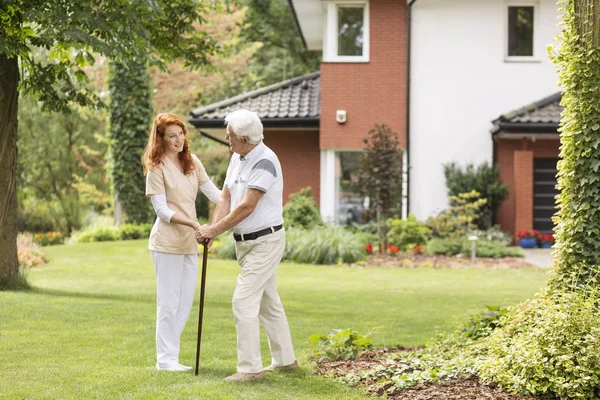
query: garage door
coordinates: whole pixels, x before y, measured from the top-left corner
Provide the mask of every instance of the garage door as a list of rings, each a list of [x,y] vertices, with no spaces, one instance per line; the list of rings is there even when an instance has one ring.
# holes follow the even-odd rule
[[[551,219],[556,210],[555,205],[555,197],[558,193],[556,187],[557,179],[556,180],[558,158],[534,158],[534,215],[533,228],[543,233],[551,234],[554,225]]]

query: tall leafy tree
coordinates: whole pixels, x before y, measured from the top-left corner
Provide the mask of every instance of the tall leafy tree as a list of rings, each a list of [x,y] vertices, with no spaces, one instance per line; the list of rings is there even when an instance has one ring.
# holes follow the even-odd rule
[[[20,229],[35,231],[57,230],[67,235],[80,227],[82,212],[87,205],[98,209],[105,206],[107,185],[104,179],[103,156],[106,151],[106,143],[102,140],[104,135],[104,114],[93,110],[77,109],[68,114],[58,113],[51,114],[42,112],[39,104],[34,99],[26,98],[21,102],[19,113],[19,157],[18,170]]]
[[[559,287],[587,283],[592,279],[597,280],[598,268],[600,264],[600,17],[600,0],[562,0],[565,12],[559,50],[554,60],[559,70],[560,83],[563,88],[562,103],[565,107],[561,127],[561,145],[560,160],[558,164],[558,185],[560,192],[558,199],[558,211],[555,217],[556,229],[555,272],[552,285]]]
[[[243,0],[242,4],[248,6],[247,17],[247,23],[243,32],[243,37],[248,41],[263,43],[261,51],[256,53],[249,68],[252,73],[248,78],[254,86],[262,86],[309,73],[319,70],[320,62],[320,53],[306,49],[292,12],[289,5],[288,0]],[[232,82],[232,90],[238,93],[245,88],[236,87]],[[241,81],[238,85],[245,84]]]
[[[493,224],[498,211],[502,203],[508,196],[508,185],[503,183],[499,179],[499,168],[495,165],[491,166],[485,162],[476,167],[472,164],[469,164],[463,168],[452,162],[443,165],[447,188],[449,198],[458,196],[463,193],[468,193],[474,190],[478,192],[482,198],[488,200],[482,206],[479,212],[479,217],[476,222],[478,228],[484,230],[489,229]]]
[[[376,127],[368,132],[368,138],[363,140],[366,146],[365,150],[361,158],[358,176],[357,189],[365,195],[369,196],[370,202],[370,207],[376,211],[377,230],[380,250],[387,248],[387,233],[386,220],[400,209],[402,198],[402,168],[403,152],[401,148],[397,133],[392,131],[387,125],[376,125]]]
[[[20,93],[41,101],[45,109],[68,112],[70,103],[86,106],[99,106],[101,100],[87,88],[88,78],[83,68],[96,60],[94,54],[102,54],[116,62],[126,62],[135,59],[163,67],[171,60],[184,58],[186,66],[199,67],[208,63],[209,57],[216,47],[210,36],[202,30],[203,14],[210,3],[193,0],[159,0],[148,2],[128,0],[106,0],[101,2],[84,0],[74,2],[57,0],[11,0],[0,2],[0,171],[0,248],[0,288],[8,287],[19,281],[16,242],[17,195],[16,187],[18,100]]]

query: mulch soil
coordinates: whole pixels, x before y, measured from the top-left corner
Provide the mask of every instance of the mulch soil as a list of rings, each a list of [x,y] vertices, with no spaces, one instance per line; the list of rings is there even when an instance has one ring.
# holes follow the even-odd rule
[[[387,399],[402,400],[486,400],[537,400],[537,398],[516,396],[497,386],[487,385],[481,382],[475,377],[469,377],[456,380],[439,382],[435,384],[420,385],[405,389],[400,389],[387,394]],[[376,349],[363,352],[356,360],[340,361],[325,361],[317,363],[314,371],[319,375],[340,377],[352,372],[357,373],[361,371],[372,369],[385,363],[385,355],[395,352],[408,351],[412,349]],[[369,393],[375,396],[384,396],[386,387],[376,392]],[[375,382],[365,382],[366,387]]]
[[[484,384],[475,377],[467,377],[456,380],[439,382],[435,384],[425,384],[386,393],[387,386],[369,394],[396,400],[533,400],[540,400],[535,397],[525,397],[513,395],[504,389],[497,386]],[[353,264],[349,267],[358,268],[380,267],[387,268],[431,268],[435,269],[446,268],[461,269],[472,268],[495,269],[519,269],[523,268],[538,269],[539,267],[527,263],[524,258],[519,257],[491,258],[476,258],[476,263],[472,263],[470,257],[438,256],[430,256],[421,254],[399,253],[394,255],[384,254],[374,254],[363,264]],[[340,361],[325,361],[317,363],[315,367],[315,374],[333,377],[340,377],[352,372],[356,373],[374,368],[385,363],[386,355],[395,352],[409,351],[413,349],[376,349],[363,352],[356,360]],[[364,386],[368,389],[373,382],[363,382]]]
[[[397,253],[396,255],[384,254],[374,254],[369,257],[363,265],[351,264],[352,267],[366,268],[371,267],[398,268],[434,268],[432,269],[447,268],[461,269],[470,268],[501,269],[519,269],[524,268],[537,269],[537,266],[527,263],[524,258],[520,257],[488,258],[477,257],[473,265],[469,257],[464,257],[435,255],[431,256],[427,255],[407,253]]]

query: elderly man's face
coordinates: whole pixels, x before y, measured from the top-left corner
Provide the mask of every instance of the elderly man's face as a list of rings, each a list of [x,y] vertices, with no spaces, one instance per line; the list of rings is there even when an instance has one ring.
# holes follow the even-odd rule
[[[226,129],[226,138],[229,142],[230,151],[243,155],[246,146],[246,141],[242,139],[240,139],[234,134],[229,125],[228,125]]]

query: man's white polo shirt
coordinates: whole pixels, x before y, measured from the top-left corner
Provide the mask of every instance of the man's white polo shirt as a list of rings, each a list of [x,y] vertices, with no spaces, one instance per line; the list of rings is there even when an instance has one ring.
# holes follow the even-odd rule
[[[282,224],[283,222],[282,210],[283,180],[281,167],[278,159],[274,152],[261,141],[261,142],[244,157],[236,153],[232,155],[228,168],[224,185],[230,192],[231,196],[230,210],[234,209],[242,200],[247,188],[257,189],[264,193],[253,212],[241,222],[232,229],[236,234],[245,234]]]

